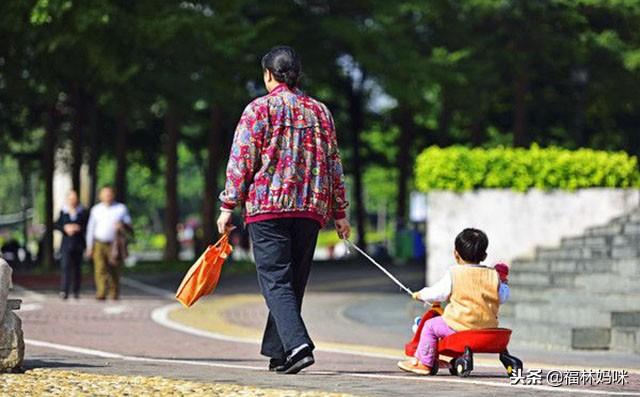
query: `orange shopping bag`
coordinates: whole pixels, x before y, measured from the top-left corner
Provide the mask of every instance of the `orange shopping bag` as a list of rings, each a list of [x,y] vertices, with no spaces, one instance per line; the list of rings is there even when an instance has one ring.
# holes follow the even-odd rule
[[[223,263],[232,251],[233,247],[228,243],[228,233],[226,233],[214,244],[209,246],[197,261],[191,267],[184,278],[176,293],[176,299],[187,307],[191,306],[202,296],[213,292],[218,283]]]

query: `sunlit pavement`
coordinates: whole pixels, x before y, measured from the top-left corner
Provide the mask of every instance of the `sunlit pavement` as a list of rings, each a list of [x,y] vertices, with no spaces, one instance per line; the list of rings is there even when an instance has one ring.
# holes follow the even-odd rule
[[[159,376],[208,382],[222,382],[262,387],[330,391],[367,395],[492,395],[501,394],[544,395],[555,391],[571,395],[624,393],[640,395],[640,360],[634,355],[554,353],[513,348],[512,352],[525,360],[525,369],[543,369],[541,386],[513,386],[495,356],[479,355],[475,370],[469,378],[453,377],[445,370],[435,377],[422,377],[407,375],[397,370],[395,364],[410,333],[411,318],[423,309],[411,302],[374,270],[364,266],[337,266],[316,265],[303,311],[312,336],[317,343],[316,365],[298,376],[277,375],[266,371],[267,360],[259,355],[258,341],[266,313],[253,276],[240,276],[223,279],[217,293],[188,310],[177,308],[170,295],[180,276],[143,277],[127,282],[120,301],[96,302],[88,293],[79,300],[62,301],[50,290],[18,290],[14,295],[25,300],[20,312],[27,341],[27,368],[44,367],[104,374]],[[629,374],[625,385],[569,386],[552,387],[547,385],[545,375],[555,368],[563,371],[590,369],[628,369]],[[406,267],[393,270],[414,289],[421,285],[419,268]]]

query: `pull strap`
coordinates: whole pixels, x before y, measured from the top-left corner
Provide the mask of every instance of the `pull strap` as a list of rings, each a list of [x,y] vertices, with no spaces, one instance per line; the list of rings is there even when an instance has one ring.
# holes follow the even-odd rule
[[[385,268],[372,258],[363,250],[349,240],[343,239],[348,245],[352,247],[365,257],[369,261],[373,264],[380,270],[389,278],[399,287],[410,295],[414,293],[401,282],[392,274]]]

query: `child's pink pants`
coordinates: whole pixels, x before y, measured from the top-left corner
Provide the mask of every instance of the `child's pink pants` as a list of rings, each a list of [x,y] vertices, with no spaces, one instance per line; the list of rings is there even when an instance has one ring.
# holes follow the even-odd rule
[[[438,358],[437,345],[439,339],[450,335],[456,332],[447,325],[441,315],[427,320],[422,329],[419,343],[416,351],[415,356],[421,363],[431,368]]]

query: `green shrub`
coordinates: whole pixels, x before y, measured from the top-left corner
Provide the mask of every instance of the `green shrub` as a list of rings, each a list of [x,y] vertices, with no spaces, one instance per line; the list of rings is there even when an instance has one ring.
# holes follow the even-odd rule
[[[636,157],[623,152],[608,152],[589,149],[569,150],[556,147],[541,148],[534,144],[530,149],[501,147],[486,149],[455,146],[444,148],[433,146],[426,149],[417,157],[416,172],[416,184],[419,190],[424,191],[437,190],[466,191],[479,188],[509,188],[518,191],[525,191],[531,188],[546,190],[554,189],[569,190],[592,187],[627,188],[640,186],[640,174]]]

